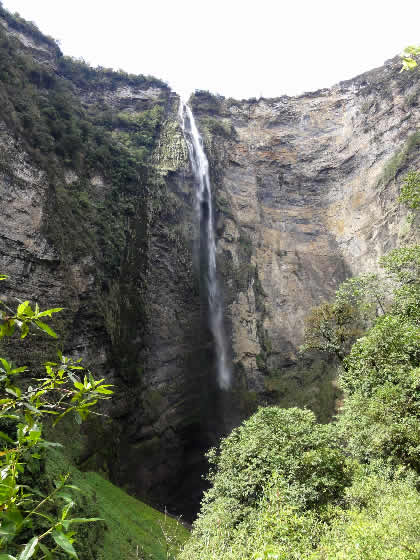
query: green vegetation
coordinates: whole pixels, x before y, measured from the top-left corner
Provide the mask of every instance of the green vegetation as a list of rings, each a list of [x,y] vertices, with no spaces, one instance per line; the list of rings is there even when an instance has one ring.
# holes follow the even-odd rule
[[[112,392],[102,379],[97,381],[80,364],[80,360],[74,361],[59,354],[59,362],[46,362],[45,377],[28,380],[27,367],[16,367],[4,358],[0,358],[0,380],[2,397],[0,405],[0,558],[14,560],[65,558],[104,560],[119,558],[148,558],[167,560],[174,557],[189,533],[177,521],[162,514],[131,497],[95,473],[82,473],[72,465],[66,449],[59,451],[60,444],[48,441],[42,437],[44,431],[54,436],[54,426],[62,419],[71,417],[76,426],[94,413],[92,409],[100,399],[107,399]],[[19,304],[15,312],[1,301],[0,338],[17,334],[24,340],[35,328],[57,339],[57,335],[44,320],[63,309],[59,308],[42,311],[27,301]],[[51,414],[54,421],[47,431],[44,423]],[[5,280],[7,276],[1,275],[0,280]]]
[[[407,70],[411,71],[417,68],[418,64],[418,59],[420,56],[420,46],[409,46],[404,49],[404,51],[401,56],[403,65],[401,71]]]
[[[19,41],[0,28],[0,116],[35,164],[45,171],[50,188],[46,234],[58,250],[63,261],[85,255],[92,255],[112,276],[121,263],[121,248],[125,243],[128,218],[146,212],[146,198],[153,180],[151,171],[147,165],[163,118],[163,110],[158,100],[132,113],[120,112],[116,116],[109,106],[83,106],[75,91],[73,79],[82,86],[82,73],[85,86],[114,88],[123,83],[145,87],[161,86],[165,92],[167,87],[154,80],[141,76],[135,77],[102,69],[93,69],[82,62],[63,57],[57,57],[58,71],[39,63],[21,51]],[[11,181],[15,180],[6,156],[0,162],[2,172],[9,176]],[[99,175],[104,183],[100,197],[92,184],[92,178]],[[68,185],[65,176],[66,170],[75,173],[75,179]]]
[[[414,210],[420,208],[420,172],[411,171],[406,175],[403,186],[401,190],[400,201],[406,204],[409,208]]]
[[[301,351],[316,350],[334,355],[341,362],[348,353],[352,345],[363,333],[379,313],[383,313],[386,305],[386,298],[383,284],[375,274],[365,274],[367,275],[349,279],[342,284],[336,294],[335,302],[331,303],[326,302],[314,307],[306,318],[305,327],[305,344],[301,347]]]
[[[86,473],[85,478],[88,487],[96,494],[96,502],[100,515],[105,521],[107,528],[102,546],[102,551],[97,558],[101,560],[113,560],[117,558],[135,558],[135,554],[138,550],[138,557],[167,560],[174,557],[180,546],[185,543],[189,533],[179,522],[136,500],[95,473]]]
[[[174,557],[179,548],[186,540],[189,533],[178,521],[159,512],[127,494],[95,472],[81,472],[70,463],[63,453],[53,450],[46,457],[46,476],[50,479],[55,477],[60,472],[70,472],[72,484],[79,488],[81,492],[73,492],[76,510],[99,517],[102,521],[87,526],[85,530],[77,534],[81,558],[96,560],[112,560],[122,558],[138,558],[158,560],[168,560]]]
[[[204,498],[200,515],[194,525],[193,537],[186,543],[181,559],[202,558],[251,558],[258,534],[264,539],[282,532],[281,540],[287,540],[285,549],[290,553],[301,538],[298,534],[292,535],[299,527],[309,531],[316,517],[308,513],[299,518],[298,513],[312,507],[319,509],[329,502],[335,503],[342,497],[346,486],[350,484],[351,466],[340,449],[335,444],[335,436],[330,426],[317,424],[313,412],[296,408],[284,409],[269,407],[260,410],[223,440],[218,451],[214,449],[208,454],[211,468],[209,479],[213,485]],[[274,512],[279,513],[279,518],[272,517]]]
[[[378,183],[385,185],[396,178],[398,173],[404,168],[409,161],[411,156],[416,153],[420,144],[420,131],[417,131],[408,138],[401,150],[394,154],[384,168],[382,175]]]
[[[194,114],[200,114],[200,111],[206,115],[218,115],[220,112],[220,107],[222,98],[220,96],[212,94],[211,92],[203,90],[196,90],[192,96],[190,100],[190,104]]]
[[[202,128],[210,133],[210,134],[220,136],[228,139],[232,137],[234,130],[232,125],[227,118],[224,120],[209,116],[203,116],[200,120],[200,124]]]
[[[336,560],[340,559],[363,560],[392,559],[405,560],[416,560],[420,552],[419,537],[420,513],[420,495],[409,481],[394,480],[376,475],[368,474],[362,468],[346,496],[347,508],[337,512],[328,529],[322,536],[316,552],[308,556],[311,560]]]
[[[16,135],[32,158],[47,171],[50,179],[56,178],[63,166],[73,169],[79,173],[89,175],[92,171],[101,172],[106,178],[120,187],[125,187],[138,180],[138,164],[145,161],[145,157],[135,160],[125,147],[113,139],[109,129],[112,124],[109,112],[98,113],[83,107],[74,91],[74,87],[70,81],[47,66],[38,63],[31,57],[22,53],[17,39],[7,35],[4,30],[0,30],[0,114],[10,131]],[[77,70],[81,64],[70,59],[65,59],[65,74],[71,75],[70,70],[73,64]],[[152,140],[148,136],[145,140],[145,147],[150,148]],[[148,120],[146,114],[141,118],[144,125]],[[93,77],[97,76],[97,71],[90,69]],[[122,80],[124,75],[113,73]],[[141,139],[137,138],[137,142],[141,143]]]
[[[340,395],[336,381],[336,374],[337,364],[335,359],[326,360],[322,354],[310,359],[304,358],[298,365],[294,365],[287,368],[276,368],[268,370],[268,374],[264,378],[264,384],[272,403],[286,408],[293,404],[300,407],[308,407],[313,411],[320,422],[325,423],[330,421]],[[306,384],[301,383],[303,378]]]
[[[137,75],[127,73],[121,70],[117,71],[102,67],[93,68],[83,60],[79,59],[76,60],[70,57],[60,56],[58,63],[59,73],[81,88],[98,89],[115,89],[119,86],[124,86],[128,85],[136,87],[156,87],[169,89],[166,83],[152,76]]]
[[[112,392],[102,379],[98,381],[80,365],[80,360],[74,361],[59,354],[59,362],[46,362],[45,367],[45,377],[25,382],[19,379],[28,369],[24,366],[17,367],[4,358],[0,358],[0,382],[2,397],[0,401],[0,423],[2,430],[0,434],[0,470],[1,474],[0,493],[0,548],[10,560],[27,560],[31,558],[46,558],[67,556],[78,558],[73,546],[74,538],[73,524],[96,522],[98,518],[72,517],[70,513],[75,503],[69,493],[68,474],[60,472],[49,489],[38,485],[36,479],[42,468],[42,461],[47,450],[57,445],[42,438],[45,419],[51,414],[54,419],[53,426],[65,416],[72,413],[79,424],[88,417],[99,400],[107,399]],[[31,335],[31,329],[38,329],[56,339],[57,335],[44,320],[63,309],[58,308],[41,311],[37,304],[33,310],[28,300],[20,303],[15,311],[0,300],[0,338],[11,337],[19,331],[21,340]],[[0,280],[5,280],[7,276],[1,275]]]
[[[26,21],[17,14],[12,14],[3,8],[1,1],[0,3],[0,17],[2,17],[13,30],[23,33],[41,43],[45,43],[59,54],[60,50],[56,42],[53,38],[43,35],[34,23]]]
[[[397,248],[380,260],[384,275],[366,275],[348,280],[337,290],[335,300],[315,308],[308,318],[304,350],[317,350],[336,358],[341,365],[338,382],[345,400],[334,423],[325,425],[317,423],[313,412],[296,408],[262,408],[220,443],[220,447],[209,452],[211,486],[205,495],[191,536],[180,556],[180,560],[247,560],[292,560],[387,560],[391,558],[414,560],[420,556],[420,495],[418,491],[420,476],[420,245]],[[406,200],[411,205],[411,190]]]

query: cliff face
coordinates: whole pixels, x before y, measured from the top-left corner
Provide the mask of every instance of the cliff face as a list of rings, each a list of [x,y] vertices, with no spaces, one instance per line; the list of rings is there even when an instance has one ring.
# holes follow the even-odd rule
[[[335,395],[329,371],[319,357],[301,358],[297,352],[302,338],[305,317],[311,307],[331,298],[339,283],[349,276],[376,270],[379,257],[399,244],[415,239],[419,225],[407,222],[407,210],[396,201],[403,176],[408,169],[418,168],[420,139],[419,126],[420,83],[418,74],[399,74],[400,62],[394,59],[383,67],[331,88],[293,98],[264,99],[241,102],[197,94],[193,100],[194,110],[200,117],[212,162],[218,218],[219,256],[223,271],[227,312],[231,327],[233,355],[238,377],[242,376],[248,388],[266,398],[286,405],[295,402],[312,406],[322,418],[333,408]]]
[[[375,268],[378,257],[402,241],[414,240],[419,224],[409,224],[397,198],[404,171],[419,165],[419,74],[400,74],[398,61],[332,88],[294,98],[236,101],[198,93],[191,99],[204,138],[211,166],[217,221],[218,259],[236,382],[228,404],[213,386],[213,351],[193,248],[198,236],[194,207],[194,186],[187,151],[177,120],[178,97],[158,80],[94,70],[63,58],[54,43],[23,22],[17,22],[3,13],[0,52],[1,115],[0,126],[0,272],[9,274],[5,297],[35,300],[41,305],[67,308],[56,324],[65,354],[84,356],[86,363],[117,386],[107,417],[88,426],[85,449],[78,462],[107,470],[114,480],[157,503],[191,512],[198,498],[204,450],[223,429],[222,415],[231,423],[252,411],[258,401],[311,405],[325,420],[334,406],[333,367],[316,356],[304,359],[298,356],[305,316],[311,307],[330,296],[345,277]],[[33,363],[51,358],[54,347],[37,338],[23,345],[1,349],[23,362],[31,351]]]

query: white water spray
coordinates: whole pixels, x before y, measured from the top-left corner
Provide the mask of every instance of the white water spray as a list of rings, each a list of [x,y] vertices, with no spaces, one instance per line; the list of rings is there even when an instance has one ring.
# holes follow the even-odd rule
[[[204,151],[202,139],[197,128],[193,114],[189,106],[181,100],[179,110],[179,116],[184,137],[188,148],[189,156],[194,176],[197,184],[196,197],[196,211],[198,216],[200,228],[205,233],[201,238],[205,245],[202,249],[206,254],[207,269],[206,274],[210,329],[214,338],[217,364],[217,381],[220,388],[226,390],[231,387],[231,372],[228,361],[227,343],[224,328],[222,300],[217,280],[216,255],[216,248],[213,217],[212,197],[208,161]]]

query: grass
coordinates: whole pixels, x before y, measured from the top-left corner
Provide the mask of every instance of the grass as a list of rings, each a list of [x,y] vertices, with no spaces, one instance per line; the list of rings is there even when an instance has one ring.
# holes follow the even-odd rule
[[[98,560],[113,560],[117,558],[127,559],[132,558],[162,559],[173,558],[180,547],[186,540],[189,534],[187,530],[174,519],[150,507],[127,494],[122,490],[106,480],[96,473],[83,473],[83,484],[88,491],[95,493],[97,506],[100,514],[107,526],[102,550],[98,556]]]
[[[177,553],[189,536],[188,530],[175,519],[158,511],[129,495],[97,473],[80,471],[60,452],[54,450],[48,453],[45,473],[48,479],[55,480],[59,474],[70,472],[70,482],[81,490],[72,494],[77,506],[72,511],[73,517],[100,517],[103,521],[79,526],[75,547],[80,560],[115,560],[119,559],[164,560],[174,559]]]

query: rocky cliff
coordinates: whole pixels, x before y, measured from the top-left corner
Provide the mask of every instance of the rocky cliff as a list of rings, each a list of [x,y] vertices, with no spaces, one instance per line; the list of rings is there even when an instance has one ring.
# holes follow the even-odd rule
[[[272,402],[308,404],[323,418],[332,410],[335,392],[330,380],[334,370],[318,357],[300,357],[298,350],[302,337],[305,317],[311,307],[331,298],[338,284],[349,276],[375,270],[380,256],[399,244],[412,241],[418,236],[418,224],[411,222],[406,210],[397,200],[403,176],[408,169],[418,168],[420,139],[419,122],[420,83],[418,74],[401,74],[399,59],[394,59],[382,67],[328,89],[295,97],[239,101],[214,97],[202,92],[193,97],[193,105],[205,131],[212,163],[218,217],[219,257],[223,271],[227,312],[231,328],[233,357],[237,375],[248,388]]]
[[[228,426],[252,411],[258,403],[307,404],[326,420],[334,409],[334,367],[319,356],[300,357],[304,317],[312,306],[331,297],[338,284],[350,275],[375,268],[378,257],[402,241],[411,241],[418,231],[397,199],[404,171],[419,165],[420,74],[400,74],[398,60],[335,87],[296,97],[237,101],[199,92],[190,100],[203,133],[210,162],[217,219],[218,259],[236,382],[230,395],[220,395],[213,384],[213,350],[193,247],[198,237],[194,211],[194,186],[187,151],[177,119],[179,98],[157,79],[97,69],[64,58],[53,41],[42,36],[36,28],[1,11],[0,59],[1,108],[0,117],[0,271],[9,274],[5,297],[37,300],[43,306],[65,306],[65,311],[56,325],[64,352],[83,357],[90,367],[116,384],[116,393],[106,417],[89,426],[78,462],[107,471],[112,479],[152,502],[191,512],[199,496],[204,449]],[[21,360],[49,359],[55,349],[36,336],[22,349],[2,348]]]

